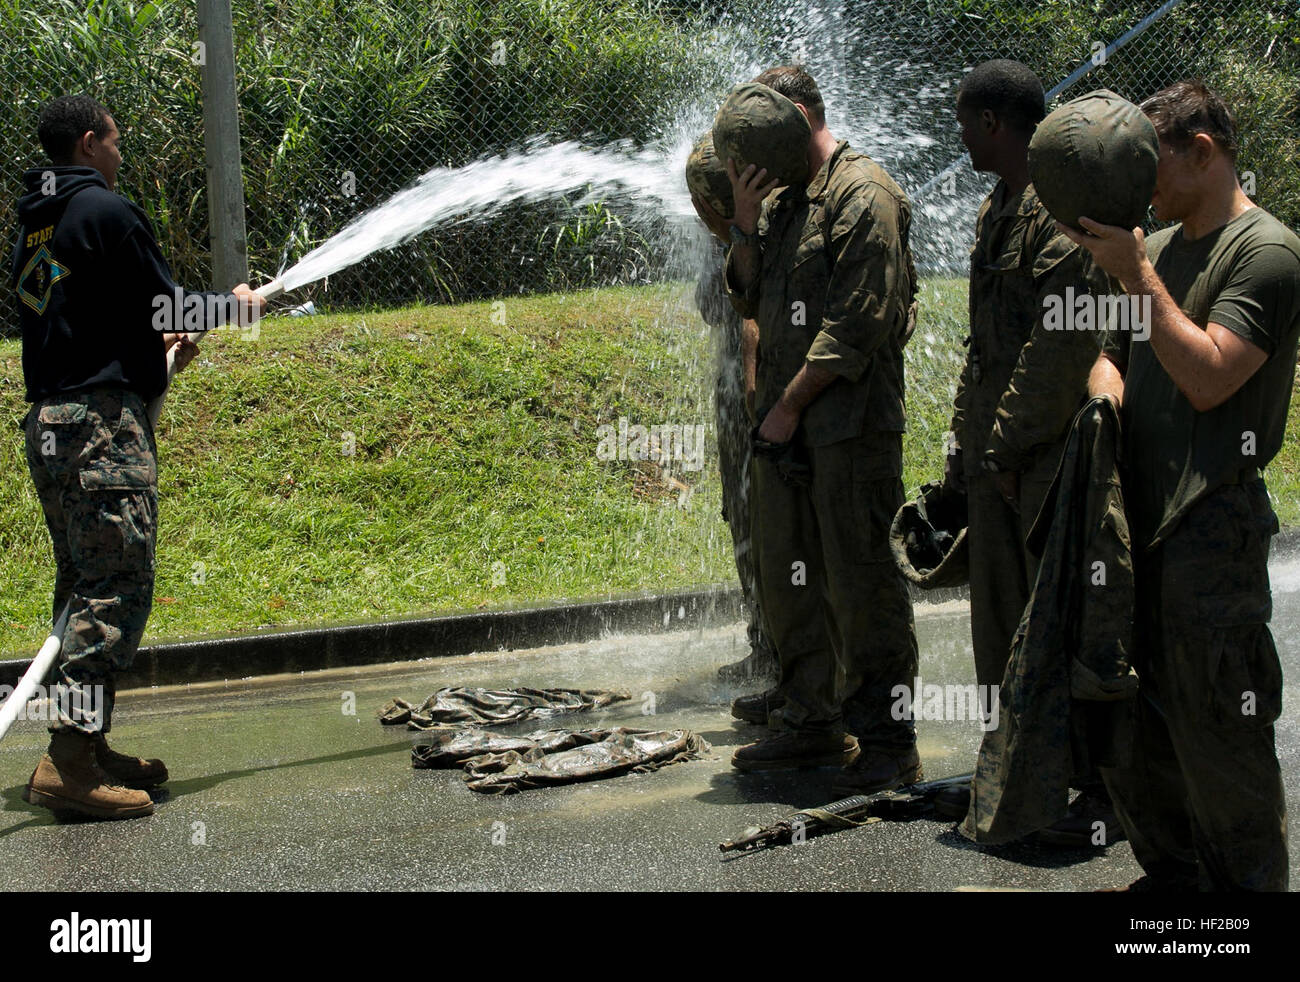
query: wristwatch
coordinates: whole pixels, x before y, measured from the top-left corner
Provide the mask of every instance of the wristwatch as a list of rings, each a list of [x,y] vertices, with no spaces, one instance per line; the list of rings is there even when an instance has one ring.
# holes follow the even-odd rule
[[[760,243],[760,237],[757,232],[753,233],[745,233],[734,224],[730,226],[729,235],[730,240],[733,245],[756,246]]]

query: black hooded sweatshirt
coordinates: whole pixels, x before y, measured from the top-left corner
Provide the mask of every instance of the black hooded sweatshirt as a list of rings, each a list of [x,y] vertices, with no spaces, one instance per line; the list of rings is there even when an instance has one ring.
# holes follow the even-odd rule
[[[27,400],[34,403],[53,396],[104,386],[134,391],[146,402],[166,390],[166,355],[162,331],[156,329],[157,297],[180,298],[196,297],[206,313],[203,329],[217,325],[211,313],[221,308],[207,300],[227,298],[228,294],[183,291],[175,284],[145,213],[129,200],[109,190],[102,174],[90,167],[60,166],[26,171],[24,178],[25,192],[18,203],[18,239],[15,246],[11,282],[18,295],[23,337],[23,366]],[[178,319],[168,330],[196,330]]]

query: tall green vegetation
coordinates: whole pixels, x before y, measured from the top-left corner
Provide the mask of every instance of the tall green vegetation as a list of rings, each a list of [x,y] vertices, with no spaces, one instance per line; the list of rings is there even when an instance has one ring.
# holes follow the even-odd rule
[[[734,68],[697,41],[718,23],[786,31],[800,6],[763,0],[668,2],[646,0],[233,0],[251,273],[255,280],[268,276],[428,169],[518,147],[531,137],[650,140],[698,93],[720,91]],[[40,105],[61,92],[89,91],[110,106],[125,131],[122,189],[148,211],[179,280],[198,285],[210,276],[195,4],[189,0],[0,0],[0,79],[10,97],[0,103],[0,149],[6,191],[0,195],[0,241],[11,242],[19,170],[42,162],[33,128]],[[1237,110],[1242,130],[1241,170],[1254,172],[1258,202],[1300,228],[1300,21],[1294,0],[1189,0],[1070,92],[1104,84],[1135,100],[1178,78],[1200,75],[1221,90]],[[489,225],[464,226],[415,240],[396,255],[377,255],[331,278],[324,298],[338,307],[446,300],[640,281],[658,260],[656,231],[599,206],[590,212],[561,201],[510,209]],[[867,48],[874,30],[918,52],[944,76],[991,57],[1018,57],[1054,81],[1088,57],[1095,42],[1116,38],[1159,4],[1152,0],[839,0],[833,5]],[[0,333],[17,325],[12,291],[0,289]],[[947,115],[933,120],[933,133],[952,138]],[[756,36],[734,39],[740,47],[766,43]]]
[[[251,272],[268,278],[287,256],[293,259],[433,166],[456,166],[483,155],[520,147],[531,135],[595,140],[653,138],[706,68],[694,58],[687,18],[646,0],[423,0],[234,0],[234,27]],[[34,131],[40,105],[59,94],[86,90],[110,106],[125,134],[121,189],[149,212],[178,279],[196,285],[209,277],[202,111],[194,3],[177,0],[0,0],[0,78],[15,95],[0,106],[0,152],[8,191],[0,197],[0,236],[12,241],[13,199],[20,170],[43,162]],[[419,242],[400,264],[378,258],[332,279],[329,297],[346,302],[458,299],[517,290],[531,291],[627,279],[622,244],[638,245],[642,234],[617,222],[592,223],[562,201],[507,213],[492,227]],[[567,224],[598,257],[574,256],[561,228]],[[560,263],[534,262],[543,238]],[[9,291],[4,291],[3,324],[17,322]]]
[[[1236,113],[1240,135],[1239,170],[1254,174],[1255,200],[1293,228],[1300,228],[1300,13],[1294,0],[1186,0],[1064,94],[1067,99],[1103,85],[1136,102],[1178,80],[1199,77],[1221,93]],[[1063,77],[1092,55],[1096,42],[1110,43],[1160,6],[1159,0],[1086,0],[943,0],[930,6],[942,9],[938,47],[969,65],[993,57],[1014,57],[1032,66],[1048,84]]]

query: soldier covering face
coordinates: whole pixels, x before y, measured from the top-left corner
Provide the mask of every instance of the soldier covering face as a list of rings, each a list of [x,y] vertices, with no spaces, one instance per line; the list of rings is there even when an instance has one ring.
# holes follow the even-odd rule
[[[782,732],[736,752],[732,764],[743,769],[841,765],[836,793],[868,792],[915,781],[922,774],[911,720],[893,718],[891,693],[915,676],[916,645],[907,586],[890,558],[889,523],[902,503],[903,349],[910,332],[916,281],[908,240],[911,204],[879,164],[830,135],[816,84],[802,69],[783,66],[736,90],[714,127],[715,144],[727,158],[735,200],[727,283],[737,310],[758,323],[756,459],[753,466],[754,516],[759,552],[760,596],[782,671],[776,690],[735,704],[733,715],[779,726]],[[747,144],[733,136],[751,130]]]

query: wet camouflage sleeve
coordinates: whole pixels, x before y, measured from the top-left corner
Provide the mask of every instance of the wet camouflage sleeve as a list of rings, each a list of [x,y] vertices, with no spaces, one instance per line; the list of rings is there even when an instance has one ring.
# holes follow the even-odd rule
[[[861,183],[836,191],[830,201],[830,248],[834,261],[826,297],[821,329],[807,352],[807,361],[855,382],[863,376],[877,347],[899,331],[912,293],[907,258],[898,230],[906,227],[909,217],[893,196],[874,183]]]
[[[701,275],[697,283],[695,294],[695,303],[702,317],[711,328],[722,330],[728,330],[734,327],[738,318],[730,302],[724,269],[718,260],[725,261],[727,253],[714,253],[709,254],[710,265]]]
[[[1047,330],[1042,317],[1044,300],[1051,296],[1064,297],[1067,287],[1073,287],[1076,296],[1085,293],[1104,294],[1112,292],[1108,278],[1085,253],[1045,222],[1035,230],[1034,268],[1039,314],[1028,341],[1024,344],[1006,391],[999,401],[986,455],[1006,469],[1024,470],[1037,449],[1056,443],[1065,435],[1085,393],[1087,376],[1100,351],[1100,333],[1095,330],[1075,331]]]

